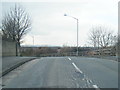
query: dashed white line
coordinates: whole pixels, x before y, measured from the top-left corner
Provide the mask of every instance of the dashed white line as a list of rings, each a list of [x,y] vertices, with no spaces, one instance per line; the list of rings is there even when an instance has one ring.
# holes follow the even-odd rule
[[[87,80],[87,83],[90,84],[89,80]]]
[[[98,88],[98,86],[97,85],[93,85],[94,88]]]
[[[92,80],[90,80],[90,83],[92,83]]]
[[[68,57],[68,61],[69,59],[71,62],[71,58]]]
[[[83,72],[73,63],[72,63],[76,70],[82,74]]]
[[[76,66],[74,62],[72,64],[75,68],[76,70],[82,74],[83,72]],[[96,85],[92,85],[94,89],[95,88],[97,89],[95,90],[100,90],[98,86]],[[89,84],[92,83],[92,80],[87,80],[88,85]],[[69,57],[67,58],[70,60],[71,60]]]

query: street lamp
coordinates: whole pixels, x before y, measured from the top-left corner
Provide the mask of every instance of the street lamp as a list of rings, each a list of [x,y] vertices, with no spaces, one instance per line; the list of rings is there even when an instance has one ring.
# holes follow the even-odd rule
[[[33,42],[33,47],[34,45],[34,36],[32,36]]]
[[[78,23],[79,23],[77,18],[76,18],[72,16],[70,16],[66,14],[63,15],[66,16],[67,16],[72,18],[76,20],[77,20],[77,49],[76,56],[78,56]]]
[[[33,42],[33,46],[32,51],[33,49],[33,56],[35,56],[35,51],[34,40],[34,36],[32,36]]]

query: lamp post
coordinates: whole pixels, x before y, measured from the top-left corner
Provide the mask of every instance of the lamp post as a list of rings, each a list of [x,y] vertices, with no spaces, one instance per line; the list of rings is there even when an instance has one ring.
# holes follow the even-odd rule
[[[70,16],[66,14],[63,15],[66,16],[67,16],[72,18],[76,20],[77,22],[77,49],[76,56],[78,56],[78,25],[79,21],[78,23],[79,20],[76,18],[72,16]]]
[[[33,42],[33,49],[32,47],[33,53],[33,57],[35,55],[35,51],[34,42],[34,36],[32,36]]]
[[[34,45],[34,36],[32,36],[33,42],[33,47]]]

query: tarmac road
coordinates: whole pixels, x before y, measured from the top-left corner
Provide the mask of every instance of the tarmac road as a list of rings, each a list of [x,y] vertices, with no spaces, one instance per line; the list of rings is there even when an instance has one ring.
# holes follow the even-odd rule
[[[99,59],[97,58],[78,57],[77,57],[41,57],[43,58],[33,60],[28,62],[14,70],[9,73],[2,78],[3,82],[3,88],[118,88],[118,62],[110,60]]]

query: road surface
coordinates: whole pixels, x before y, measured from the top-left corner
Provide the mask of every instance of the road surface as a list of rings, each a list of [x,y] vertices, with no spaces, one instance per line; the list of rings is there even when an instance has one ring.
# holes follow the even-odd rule
[[[33,60],[19,67],[3,77],[2,79],[3,81],[3,88],[118,88],[118,62],[111,60],[107,60],[95,58],[79,57],[41,57],[43,58]]]

